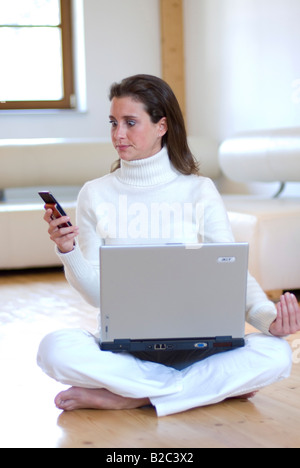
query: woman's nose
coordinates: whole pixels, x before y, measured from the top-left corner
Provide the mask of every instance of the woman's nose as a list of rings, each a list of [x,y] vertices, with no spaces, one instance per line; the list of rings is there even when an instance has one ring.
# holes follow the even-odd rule
[[[120,139],[125,138],[126,134],[126,130],[124,126],[125,125],[119,124],[114,128],[114,134],[115,138]]]

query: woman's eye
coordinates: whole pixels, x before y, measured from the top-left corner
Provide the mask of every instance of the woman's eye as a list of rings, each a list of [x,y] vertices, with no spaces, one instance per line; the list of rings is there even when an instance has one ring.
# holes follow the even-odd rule
[[[112,120],[109,121],[109,123],[113,126],[111,127],[116,127],[117,126],[117,122]]]
[[[127,125],[130,127],[132,127],[137,123],[133,120],[129,120],[128,122],[127,120]]]

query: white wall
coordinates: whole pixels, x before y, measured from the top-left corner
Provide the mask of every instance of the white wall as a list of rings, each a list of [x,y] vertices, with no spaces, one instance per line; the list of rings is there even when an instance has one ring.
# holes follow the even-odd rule
[[[87,113],[77,113],[73,111],[66,111],[47,113],[42,112],[22,114],[15,112],[0,113],[0,138],[71,137],[109,137],[108,117],[109,111],[108,91],[111,83],[135,73],[147,73],[161,75],[159,0],[83,0],[84,8],[84,22],[86,46],[85,52],[86,58],[87,108]]]
[[[186,37],[188,127],[191,134],[204,134],[220,141],[240,131],[285,127],[300,126],[300,63],[299,56],[300,34],[300,0],[184,0]]]

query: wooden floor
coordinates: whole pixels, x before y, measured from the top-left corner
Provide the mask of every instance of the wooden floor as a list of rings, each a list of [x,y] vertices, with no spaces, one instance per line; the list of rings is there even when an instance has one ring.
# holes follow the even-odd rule
[[[92,331],[96,328],[97,311],[84,303],[81,299],[67,284],[61,272],[56,271],[11,274],[0,273],[0,370],[1,379],[0,396],[0,447],[15,448],[47,447],[68,448],[74,447],[137,448],[186,448],[205,447],[210,448],[235,447],[244,448],[265,447],[269,448],[278,447],[300,448],[300,335],[289,338],[291,345],[298,346],[294,351],[295,362],[290,379],[263,390],[251,401],[233,400],[217,405],[193,410],[180,414],[158,419],[152,408],[129,411],[99,411],[83,410],[70,413],[63,413],[56,409],[53,403],[54,396],[64,387],[45,376],[36,365],[35,358],[39,342],[47,332],[66,327],[84,327]]]

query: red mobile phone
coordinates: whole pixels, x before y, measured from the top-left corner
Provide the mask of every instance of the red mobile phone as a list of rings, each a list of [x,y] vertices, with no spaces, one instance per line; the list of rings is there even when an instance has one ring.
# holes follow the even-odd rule
[[[45,203],[45,209],[50,209],[53,211],[52,215],[52,219],[58,219],[63,216],[67,216],[67,215],[61,206],[57,201],[51,192],[39,192],[40,197],[42,198]],[[60,225],[59,224],[59,228],[63,228],[72,226],[72,225],[69,221],[68,223],[64,223]]]

